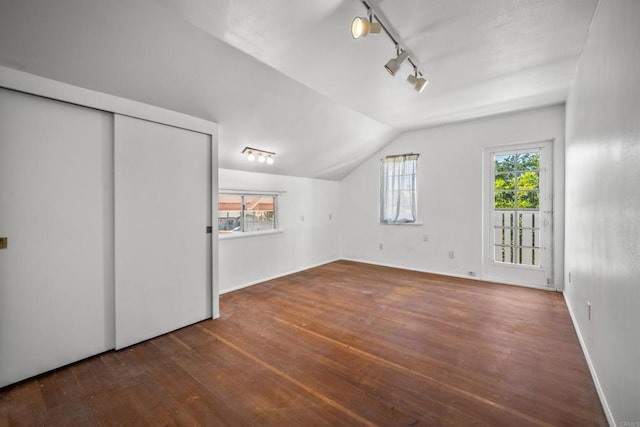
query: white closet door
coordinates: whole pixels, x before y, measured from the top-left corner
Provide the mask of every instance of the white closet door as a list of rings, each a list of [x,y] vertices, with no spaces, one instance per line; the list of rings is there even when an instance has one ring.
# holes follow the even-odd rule
[[[0,89],[0,237],[8,237],[8,247],[0,250],[0,387],[113,348],[114,344],[113,294],[113,268],[112,143],[112,114],[21,93]]]
[[[115,115],[115,239],[116,345],[118,349],[211,317],[211,279],[208,273],[211,239],[207,237],[206,228],[210,223],[211,141],[208,135],[123,116]]]

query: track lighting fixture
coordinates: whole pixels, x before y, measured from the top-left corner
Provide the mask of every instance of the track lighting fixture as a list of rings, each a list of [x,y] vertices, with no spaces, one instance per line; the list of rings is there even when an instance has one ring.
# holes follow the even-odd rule
[[[401,64],[409,57],[409,52],[405,50],[401,52],[399,47],[397,47],[397,57],[390,60],[386,63],[385,68],[391,76],[395,76],[396,72],[400,69]]]
[[[377,12],[368,2],[371,0],[360,0],[365,7],[367,11],[368,18],[357,17],[352,21],[351,32],[354,39],[364,37],[370,33],[380,33],[382,29],[393,43],[396,49],[396,57],[391,59],[385,64],[385,68],[390,75],[394,76],[400,69],[404,61],[408,61],[414,70],[414,74],[409,76],[407,80],[414,88],[418,93],[422,92],[428,83],[426,79],[422,77],[422,73],[418,68],[418,62],[416,59],[404,45],[395,31],[379,12]]]
[[[421,73],[419,78],[417,68],[414,68],[414,74],[410,74],[407,78],[407,80],[414,88],[418,93],[421,93],[429,82],[421,76]]]
[[[259,163],[265,163],[269,165],[273,164],[274,162],[275,153],[253,148],[249,147],[245,147],[242,151],[242,154],[247,156],[247,160],[252,162],[257,159]]]
[[[351,29],[352,37],[355,39],[366,36],[371,33],[380,33],[382,28],[379,22],[373,22],[372,16],[368,17],[370,18],[357,17],[352,21],[352,25]]]

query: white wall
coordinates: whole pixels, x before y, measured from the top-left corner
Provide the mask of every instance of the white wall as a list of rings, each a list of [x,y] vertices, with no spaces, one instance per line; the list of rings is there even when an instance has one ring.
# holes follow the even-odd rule
[[[606,403],[605,408],[612,425],[640,425],[640,155],[640,51],[637,44],[640,39],[640,3],[636,0],[601,0],[590,33],[572,88],[567,105],[566,226],[566,262],[567,282],[565,295],[596,379],[598,388]],[[591,321],[588,317],[587,302],[592,306]]]
[[[342,254],[345,258],[445,274],[467,276],[471,270],[480,278],[482,270],[482,182],[483,151],[485,147],[554,139],[554,274],[557,288],[561,288],[563,257],[562,235],[563,219],[564,106],[553,106],[546,108],[526,111],[410,132],[400,136],[343,180],[342,195]],[[379,225],[379,159],[390,154],[399,154],[407,152],[419,153],[418,176],[418,219],[425,224],[421,226]],[[455,259],[449,259],[448,252],[454,251]],[[422,239],[426,233],[428,241]]]
[[[221,238],[219,242],[220,293],[226,292],[290,273],[335,260],[339,258],[340,206],[340,182],[224,169],[219,169],[219,189],[274,191],[283,191],[278,200],[278,223],[282,233],[234,238]]]

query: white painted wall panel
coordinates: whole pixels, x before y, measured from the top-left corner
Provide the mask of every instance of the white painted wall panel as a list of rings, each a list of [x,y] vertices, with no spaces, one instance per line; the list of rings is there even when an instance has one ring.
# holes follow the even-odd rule
[[[515,113],[410,132],[403,134],[367,161],[342,181],[342,256],[351,259],[452,275],[468,276],[469,271],[475,272],[477,278],[482,278],[482,234],[483,148],[525,142],[554,140],[553,154],[554,170],[554,267],[555,287],[562,288],[563,243],[564,135],[564,106],[554,106],[546,108]],[[379,225],[379,160],[388,154],[419,153],[418,176],[418,219],[424,223],[420,226]],[[449,251],[454,251],[454,259],[449,258]]]
[[[210,224],[211,141],[208,135],[123,116],[115,115],[115,266],[116,348],[121,348],[211,317],[211,283],[208,272],[211,239],[206,235],[206,227]]]
[[[567,106],[566,257],[567,286],[565,295],[596,379],[596,383],[605,403],[605,410],[612,425],[640,425],[640,143],[640,51],[637,44],[640,39],[640,3],[636,0],[601,0],[574,82]],[[587,303],[592,303],[590,318]]]
[[[228,239],[222,238],[219,243],[220,292],[226,292],[320,264],[332,261],[340,257],[339,238],[341,214],[340,203],[341,182],[220,169],[219,174],[220,189],[232,189],[274,191],[283,191],[278,200],[279,213],[278,218],[282,233]]]
[[[8,236],[8,248],[0,251],[0,387],[112,348],[114,344],[113,317],[113,255],[112,151],[112,115],[102,112],[65,103],[0,89],[0,236]]]

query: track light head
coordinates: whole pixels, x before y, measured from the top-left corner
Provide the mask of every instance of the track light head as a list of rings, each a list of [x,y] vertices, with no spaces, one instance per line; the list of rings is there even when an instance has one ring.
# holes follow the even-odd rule
[[[252,162],[255,161],[256,157],[254,153],[251,151],[249,151],[247,155],[247,159]]]
[[[271,154],[266,158],[266,162],[269,166],[270,165],[274,163],[274,160]]]
[[[380,23],[375,22],[370,18],[356,17],[352,22],[351,31],[352,37],[355,39],[366,36],[370,33],[374,33],[376,34],[381,32],[382,27]]]
[[[394,76],[400,68],[401,64],[409,57],[409,52],[405,50],[399,53],[397,57],[390,60],[386,63],[385,68],[390,75]]]
[[[407,81],[411,84],[418,93],[421,93],[424,89],[428,83],[428,80],[427,80],[422,77],[418,77],[416,72],[416,75],[411,74],[407,77]]]

